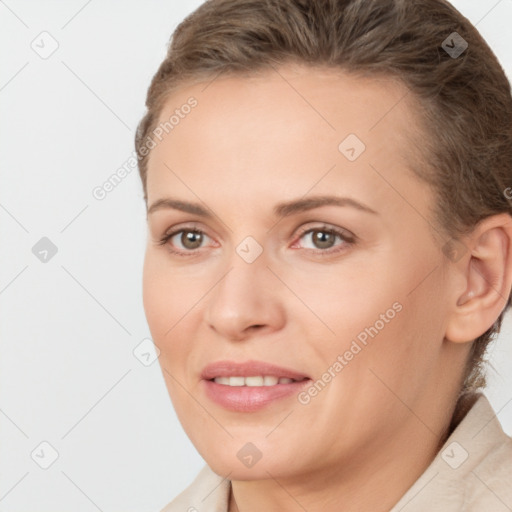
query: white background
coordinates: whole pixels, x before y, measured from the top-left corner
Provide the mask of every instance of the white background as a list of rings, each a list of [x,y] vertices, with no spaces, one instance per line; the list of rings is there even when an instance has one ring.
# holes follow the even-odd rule
[[[0,37],[2,52],[0,71],[0,145],[2,184],[0,191],[1,260],[0,271],[0,512],[42,511],[158,511],[193,480],[203,463],[177,421],[157,362],[147,368],[134,357],[132,350],[150,334],[144,317],[141,295],[142,266],[145,243],[145,213],[138,173],[134,170],[102,202],[94,198],[91,190],[108,179],[132,154],[135,127],[144,112],[144,99],[149,82],[164,56],[168,40],[176,25],[202,2],[196,1],[26,1],[6,0],[0,2]],[[510,78],[512,74],[512,0],[458,0],[453,4],[476,25],[496,53]],[[498,341],[491,348],[491,360],[497,372],[491,371],[487,393],[506,431],[512,435],[512,323],[508,317]],[[45,471],[29,455],[44,441],[51,443],[60,457]],[[60,47],[47,59],[41,59],[30,44],[43,31],[48,31]],[[37,259],[31,249],[43,237],[48,237],[59,250],[46,264]],[[43,447],[44,458],[52,451]]]

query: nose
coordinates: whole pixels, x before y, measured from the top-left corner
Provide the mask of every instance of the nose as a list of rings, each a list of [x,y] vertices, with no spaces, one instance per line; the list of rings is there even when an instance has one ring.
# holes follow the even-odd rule
[[[280,282],[267,266],[263,253],[256,261],[249,263],[243,260],[235,253],[230,261],[231,265],[229,270],[208,295],[207,304],[205,310],[205,320],[208,326],[220,336],[231,341],[241,341],[256,333],[260,334],[273,332],[282,328],[286,320],[284,306],[280,296],[282,292]]]

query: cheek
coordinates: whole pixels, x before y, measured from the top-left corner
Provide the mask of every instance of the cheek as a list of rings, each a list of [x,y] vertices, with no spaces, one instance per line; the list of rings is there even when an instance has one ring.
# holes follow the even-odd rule
[[[190,341],[195,336],[192,331],[199,322],[198,317],[201,313],[201,309],[197,303],[199,299],[204,293],[202,280],[186,275],[169,266],[165,256],[156,251],[148,249],[145,256],[143,271],[143,303],[147,322],[154,342],[160,351],[159,362],[163,369],[177,376],[186,372],[187,364],[193,351],[193,345]],[[174,380],[164,371],[164,376],[170,392],[174,387]]]
[[[143,270],[143,304],[146,318],[154,340],[157,344],[160,341],[163,321],[165,317],[164,306],[166,302],[164,281],[166,277],[160,275],[155,259],[149,250],[147,250],[145,256]]]
[[[309,314],[312,322],[320,326],[324,342],[314,348],[326,366],[332,364],[340,354],[345,355],[349,365],[361,369],[360,379],[371,378],[369,368],[373,366],[384,367],[391,378],[400,378],[401,373],[396,371],[397,365],[411,368],[415,365],[427,364],[437,348],[426,342],[440,333],[439,323],[433,320],[439,309],[437,275],[431,275],[428,282],[415,289],[422,276],[432,271],[432,262],[421,262],[420,258],[405,262],[396,257],[391,259],[377,258],[373,262],[357,263],[353,268],[348,264],[337,271],[333,268],[325,272],[295,274],[293,281],[300,284],[296,289],[297,294],[322,323]]]
[[[388,273],[384,279],[374,281],[375,285],[380,291],[380,296],[370,294],[367,313],[363,314],[353,311],[353,317],[367,321],[360,331],[367,340],[367,344],[361,353],[359,379],[368,381],[364,385],[360,382],[361,387],[370,386],[373,392],[389,388],[408,403],[413,403],[427,383],[435,374],[443,339],[444,318],[443,308],[442,279],[437,271],[432,272],[433,264],[419,262],[407,268],[403,266],[400,272]],[[390,392],[389,398],[393,400],[394,395]]]
[[[380,319],[380,315],[389,310],[388,316],[394,317],[396,312],[392,305],[400,298],[400,288],[392,274],[393,269],[388,262],[376,261],[366,262],[354,257],[352,262],[348,260],[339,265],[309,266],[302,264],[294,265],[289,274],[284,276],[284,282],[293,283],[293,291],[303,304],[297,304],[303,310],[299,316],[299,310],[294,314],[299,322],[308,321],[311,326],[316,325],[321,328],[328,347],[342,349],[353,338]],[[310,311],[305,315],[305,304]],[[295,302],[291,296],[290,305]]]
[[[184,308],[187,302],[187,287],[182,287],[179,283],[179,278],[169,269],[161,255],[148,248],[145,257],[143,271],[143,302],[146,318],[155,343],[162,349],[167,339],[171,339],[173,327],[185,313]]]
[[[158,359],[170,398],[175,407],[180,407],[181,400],[179,391],[176,387],[175,380],[170,376],[175,376],[181,380],[181,376],[177,375],[176,369],[184,366],[181,362],[186,355],[180,348],[180,343],[175,340],[175,332],[180,328],[179,324],[173,329],[179,318],[176,312],[179,308],[176,297],[176,291],[172,294],[173,282],[169,275],[162,266],[158,258],[148,249],[145,256],[143,271],[143,302],[146,318],[153,341],[160,351]]]
[[[368,435],[373,435],[374,424],[388,425],[391,430],[409,414],[397,397],[407,403],[413,404],[433,374],[440,347],[432,341],[440,331],[440,323],[432,319],[439,307],[433,311],[427,308],[434,306],[437,275],[425,287],[410,293],[419,280],[416,276],[421,275],[419,265],[409,270],[401,269],[390,261],[379,266],[366,266],[372,270],[364,274],[355,269],[329,281],[316,278],[317,288],[301,289],[304,300],[334,332],[317,338],[319,343],[308,347],[308,360],[323,362],[316,365],[316,379],[323,381],[316,399],[313,394],[309,406],[318,425],[338,425],[340,417],[344,423],[348,439],[358,439],[366,428]],[[335,437],[336,427],[326,429]]]

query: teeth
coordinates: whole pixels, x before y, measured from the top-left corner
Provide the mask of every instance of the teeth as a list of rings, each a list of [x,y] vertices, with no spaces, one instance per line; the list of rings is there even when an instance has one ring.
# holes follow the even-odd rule
[[[243,386],[244,384],[244,377],[240,377],[236,376],[234,377],[230,377],[228,378],[230,387],[231,386]]]
[[[242,386],[254,387],[255,386],[271,386],[279,384],[286,384],[294,382],[294,379],[283,377],[278,378],[274,376],[251,376],[247,377],[237,376],[232,376],[228,377],[216,377],[214,380],[215,383],[237,387]]]
[[[251,377],[246,377],[245,380],[245,385],[248,386],[263,386],[264,382],[264,377],[258,376],[253,376]],[[244,379],[241,380],[244,381]]]

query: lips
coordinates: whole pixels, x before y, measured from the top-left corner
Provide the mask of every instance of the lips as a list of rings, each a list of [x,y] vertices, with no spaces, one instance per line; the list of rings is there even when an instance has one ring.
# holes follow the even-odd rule
[[[241,377],[262,376],[274,376],[280,378],[288,378],[297,381],[301,381],[310,377],[295,370],[260,361],[253,360],[239,363],[225,360],[208,364],[201,372],[201,378],[205,380],[212,380],[217,377],[230,377],[237,376]]]
[[[208,364],[201,373],[201,386],[202,392],[209,399],[227,410],[242,413],[255,412],[267,407],[276,402],[293,396],[310,384],[311,380],[307,375],[295,370],[260,361],[253,361],[238,362],[224,360]],[[270,385],[264,385],[254,384],[253,379],[247,382],[247,377],[264,377],[266,382],[273,377],[280,382]],[[228,376],[230,381],[225,382]]]

